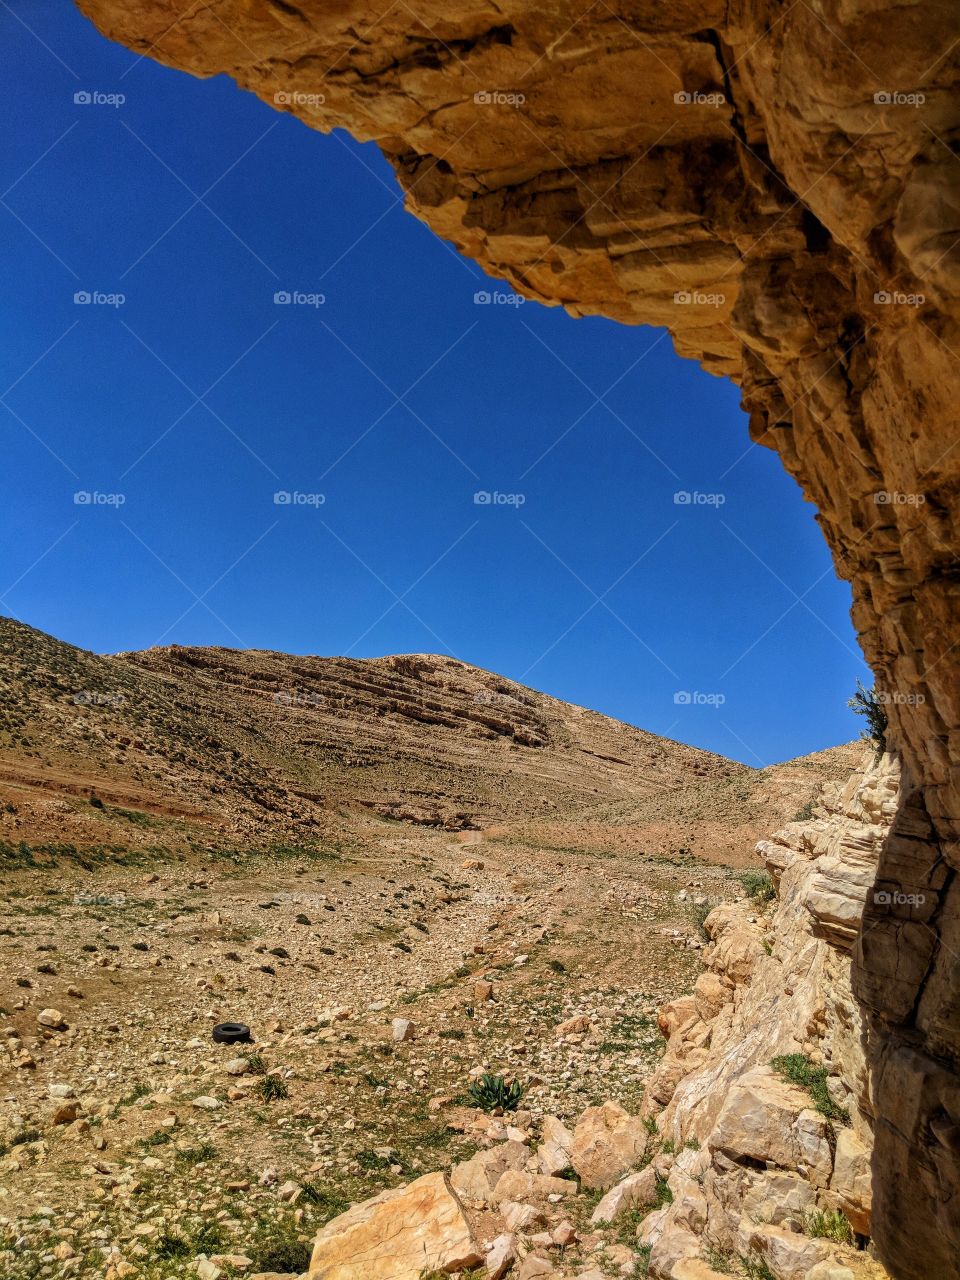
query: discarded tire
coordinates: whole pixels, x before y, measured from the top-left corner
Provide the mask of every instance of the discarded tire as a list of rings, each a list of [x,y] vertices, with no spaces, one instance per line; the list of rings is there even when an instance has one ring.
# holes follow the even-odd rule
[[[250,1043],[252,1039],[249,1026],[245,1024],[236,1022],[227,1022],[216,1025],[213,1029],[212,1034],[214,1042],[225,1044]]]

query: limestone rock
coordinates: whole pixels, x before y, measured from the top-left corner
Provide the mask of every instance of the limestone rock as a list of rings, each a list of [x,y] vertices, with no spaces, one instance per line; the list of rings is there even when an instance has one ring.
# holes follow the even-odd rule
[[[598,1203],[591,1217],[591,1223],[614,1222],[622,1215],[630,1210],[653,1202],[656,1188],[656,1172],[651,1165],[642,1171],[629,1175],[610,1189]]]
[[[548,1176],[559,1176],[567,1172],[571,1167],[571,1152],[573,1144],[573,1134],[556,1116],[546,1116],[542,1126],[542,1141],[537,1151],[541,1171]]]
[[[583,1185],[589,1188],[607,1189],[631,1170],[642,1157],[646,1148],[648,1134],[641,1117],[631,1116],[617,1103],[607,1102],[601,1106],[588,1108],[581,1117],[574,1131],[571,1152],[571,1162]]]
[[[323,1227],[315,1239],[308,1280],[418,1280],[422,1273],[429,1270],[454,1271],[477,1265],[483,1257],[458,1199],[444,1174],[433,1172],[404,1187],[392,1189],[355,1206]]]

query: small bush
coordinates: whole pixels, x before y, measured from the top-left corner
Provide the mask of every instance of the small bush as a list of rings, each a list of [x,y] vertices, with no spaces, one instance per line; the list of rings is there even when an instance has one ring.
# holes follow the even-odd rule
[[[285,1081],[278,1076],[270,1075],[264,1075],[258,1081],[253,1091],[266,1103],[278,1100],[289,1098],[289,1089]]]
[[[343,1213],[350,1207],[350,1202],[337,1192],[322,1186],[315,1182],[301,1183],[304,1197],[319,1215],[321,1226]]]
[[[751,869],[742,873],[737,877],[747,896],[758,906],[762,905],[773,900],[775,896],[775,890],[771,876],[767,872],[756,869]]]
[[[856,692],[847,704],[854,713],[865,718],[867,725],[866,729],[862,731],[861,736],[865,741],[872,741],[875,745],[877,758],[886,750],[886,733],[888,726],[888,717],[874,686],[867,690],[858,679]]]
[[[726,1275],[732,1274],[733,1254],[728,1251],[720,1249],[711,1245],[706,1245],[704,1252],[704,1259],[709,1267],[720,1274]]]
[[[854,1234],[850,1223],[843,1212],[838,1210],[815,1210],[804,1216],[803,1227],[806,1233],[812,1237],[828,1239],[836,1243],[850,1245],[854,1244]]]
[[[808,1091],[817,1110],[827,1119],[849,1125],[849,1114],[846,1109],[838,1106],[833,1100],[827,1088],[827,1070],[823,1067],[817,1067],[804,1054],[792,1054],[775,1058],[770,1065],[777,1073],[790,1082]]]
[[[808,821],[814,817],[816,806],[815,802],[812,798],[799,808],[794,815],[793,821],[797,822]]]
[[[755,1254],[750,1256],[740,1255],[740,1263],[747,1280],[777,1280],[766,1261],[760,1256]]]
[[[491,1112],[498,1108],[505,1112],[513,1111],[517,1109],[524,1094],[524,1088],[517,1080],[508,1085],[503,1075],[495,1075],[491,1073],[485,1073],[469,1086],[468,1094],[473,1104],[485,1111]]]
[[[195,1146],[178,1150],[176,1154],[176,1159],[183,1164],[191,1166],[209,1161],[217,1156],[216,1149],[211,1142],[204,1141]]]
[[[265,1075],[267,1070],[265,1062],[262,1056],[259,1052],[253,1052],[245,1056],[251,1075],[261,1076]]]

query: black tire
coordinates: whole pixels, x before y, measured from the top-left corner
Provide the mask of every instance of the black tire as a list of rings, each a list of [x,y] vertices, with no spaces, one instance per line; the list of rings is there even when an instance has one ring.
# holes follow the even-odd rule
[[[250,1028],[246,1024],[235,1022],[227,1022],[216,1025],[213,1029],[212,1034],[214,1042],[223,1044],[252,1043]]]

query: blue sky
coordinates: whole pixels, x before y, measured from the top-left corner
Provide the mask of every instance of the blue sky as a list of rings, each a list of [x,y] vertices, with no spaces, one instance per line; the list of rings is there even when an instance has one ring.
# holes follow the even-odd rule
[[[772,453],[750,445],[736,389],[675,356],[666,331],[570,318],[557,309],[475,301],[476,292],[509,293],[403,211],[392,173],[373,147],[315,134],[219,77],[205,82],[171,71],[105,41],[66,0],[27,6],[0,7],[9,121],[0,143],[4,248],[0,420],[3,432],[0,609],[71,642],[104,653],[165,643],[214,644],[363,657],[395,652],[444,652],[649,729],[756,765],[819,749],[857,735],[845,701],[864,668],[848,616],[849,589],[836,581],[811,509]],[[677,492],[723,497],[677,503]],[[74,102],[76,93],[126,100]]]

